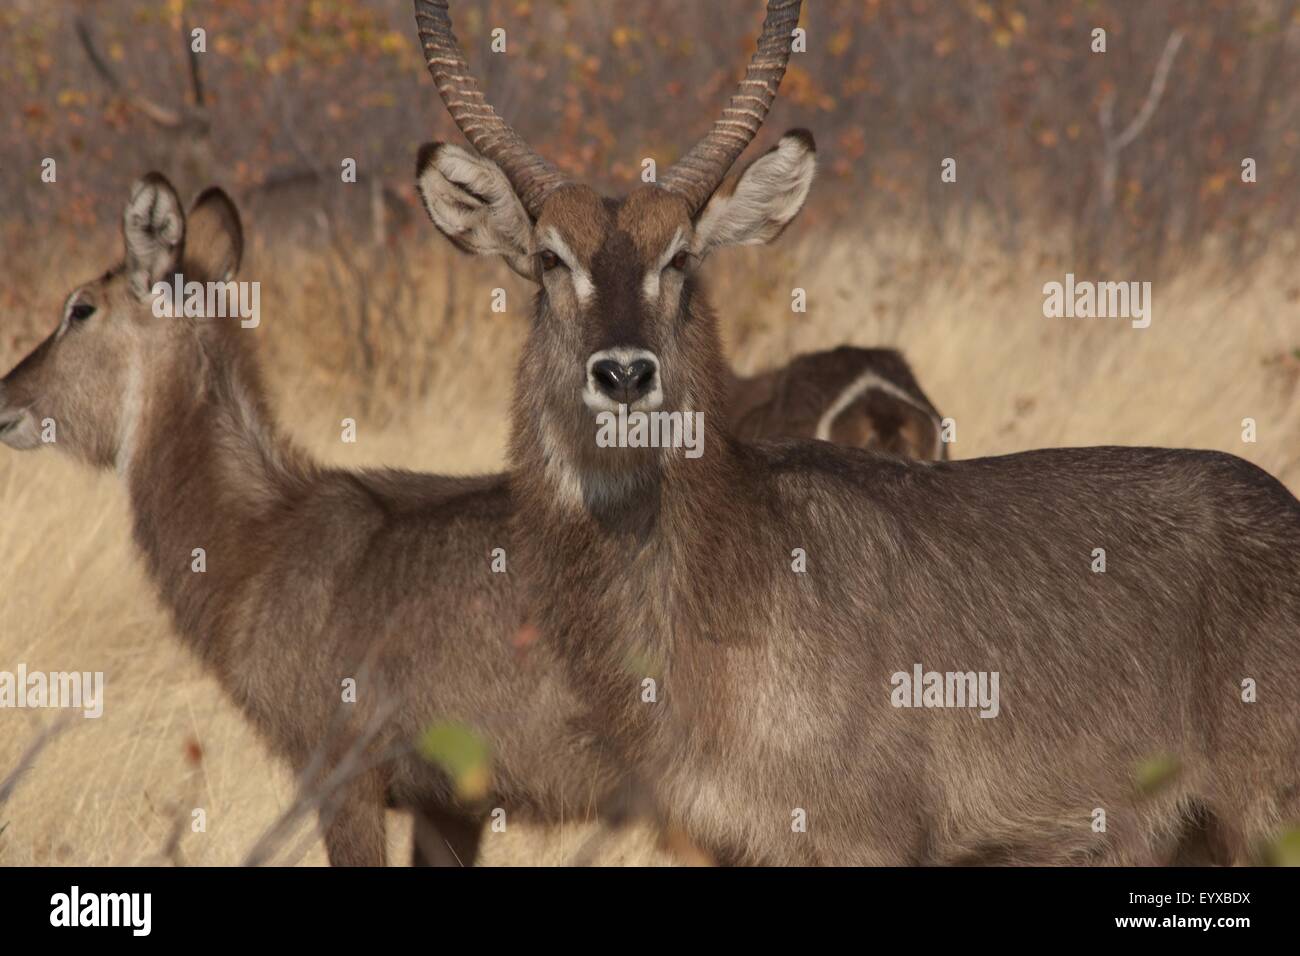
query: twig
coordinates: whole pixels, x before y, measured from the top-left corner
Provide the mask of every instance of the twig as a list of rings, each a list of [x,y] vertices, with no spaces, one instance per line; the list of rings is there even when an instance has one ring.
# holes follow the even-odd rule
[[[408,747],[391,748],[368,761],[363,758],[375,739],[385,728],[398,706],[398,695],[382,692],[378,697],[380,702],[342,756],[325,772],[346,721],[347,708],[341,705],[336,708],[329,725],[306,765],[298,776],[298,787],[294,801],[267,829],[244,858],[243,866],[264,865],[275,853],[277,848],[308,813],[317,812],[321,819],[322,829],[327,831],[329,821],[337,810],[337,798],[345,786],[358,777],[401,756]],[[368,685],[373,657],[379,648],[371,648],[357,675],[359,685]],[[314,835],[296,845],[292,860],[296,860],[315,839]]]
[[[1172,65],[1184,38],[1182,29],[1176,29],[1169,36],[1159,59],[1146,97],[1138,112],[1118,136],[1113,135],[1115,93],[1111,91],[1104,97],[1099,107],[1099,121],[1103,136],[1102,209],[1108,213],[1113,204],[1118,165],[1119,154],[1141,134],[1151,119],[1162,97]]]
[[[94,44],[88,25],[83,18],[78,17],[75,22],[75,30],[82,47],[94,69],[110,88],[113,92],[121,96],[132,106],[156,124],[169,129],[179,128],[183,123],[185,118],[181,113],[162,106],[140,94],[128,91],[124,85]]]
[[[21,776],[30,769],[41,752],[76,719],[72,714],[64,714],[41,730],[37,737],[29,746],[13,769],[0,783],[0,807],[4,806],[16,789]]]

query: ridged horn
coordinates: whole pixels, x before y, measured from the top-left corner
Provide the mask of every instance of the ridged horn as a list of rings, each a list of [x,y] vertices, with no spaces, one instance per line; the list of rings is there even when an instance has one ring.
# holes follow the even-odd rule
[[[693,214],[698,212],[721,183],[731,167],[758,133],[776,96],[791,53],[792,33],[799,20],[802,0],[768,0],[766,15],[755,53],[737,90],[708,134],[658,179],[661,186],[686,198]]]
[[[525,208],[533,218],[537,217],[547,196],[566,181],[565,177],[550,163],[533,150],[496,112],[486,100],[468,67],[453,31],[447,0],[414,0],[416,23],[427,65],[443,101],[457,126],[480,155],[496,163],[506,175]]]

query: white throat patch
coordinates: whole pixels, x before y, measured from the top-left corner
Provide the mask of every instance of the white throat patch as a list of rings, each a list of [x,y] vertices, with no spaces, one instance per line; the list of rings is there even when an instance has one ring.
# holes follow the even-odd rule
[[[144,393],[142,363],[138,357],[133,356],[127,370],[124,384],[123,399],[120,415],[115,471],[123,477],[127,474],[135,448],[139,423],[143,410]]]

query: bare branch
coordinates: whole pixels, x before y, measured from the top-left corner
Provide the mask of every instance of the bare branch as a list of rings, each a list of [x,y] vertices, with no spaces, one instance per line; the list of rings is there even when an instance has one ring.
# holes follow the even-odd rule
[[[1115,141],[1112,147],[1117,151],[1122,150],[1140,135],[1154,113],[1163,94],[1171,67],[1184,38],[1182,30],[1175,30],[1168,38],[1157,65],[1147,96],[1138,113]]]
[[[205,106],[205,95],[201,75],[198,55],[193,48],[191,29],[190,24],[182,24],[183,39],[188,57],[191,88],[195,108],[202,111]]]
[[[166,108],[139,94],[126,89],[124,85],[94,44],[89,28],[84,19],[77,18],[75,28],[81,44],[92,66],[114,93],[122,97],[127,103],[156,124],[169,129],[179,128],[183,124],[184,118],[179,112]]]
[[[1151,119],[1163,95],[1172,65],[1184,38],[1183,30],[1177,28],[1169,36],[1159,59],[1146,97],[1138,112],[1118,136],[1113,136],[1115,95],[1113,91],[1105,96],[1099,105],[1099,123],[1103,136],[1102,179],[1101,204],[1104,216],[1113,205],[1120,153],[1142,133]]]
[[[383,733],[400,703],[394,694],[381,694],[379,703],[362,727],[351,733],[347,725],[347,709],[341,706],[336,709],[307,763],[298,774],[298,784],[294,800],[260,837],[244,858],[242,866],[258,866],[267,864],[304,819],[313,813],[318,814],[321,834],[326,832],[350,783],[414,749],[413,744],[384,748],[375,753],[373,745]],[[313,832],[298,843],[283,865],[293,865],[314,841],[317,835]],[[361,684],[368,682],[376,650],[372,649],[359,669],[358,679]],[[345,742],[349,745],[339,755],[338,746]]]
[[[70,725],[75,718],[69,714],[65,714],[58,719],[45,726],[23,754],[18,763],[13,769],[0,783],[0,808],[8,801],[16,789],[21,778],[34,764],[36,759],[45,748]]]

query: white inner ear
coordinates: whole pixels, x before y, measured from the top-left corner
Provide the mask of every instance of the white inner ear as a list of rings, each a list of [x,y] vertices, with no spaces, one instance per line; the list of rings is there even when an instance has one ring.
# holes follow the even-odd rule
[[[56,332],[56,337],[62,337],[67,331],[71,323],[71,312],[74,306],[79,303],[83,287],[78,287],[66,299],[64,305],[60,324]]]
[[[134,190],[124,212],[124,230],[130,285],[134,294],[142,299],[148,296],[153,285],[175,261],[184,233],[184,216],[172,192],[145,181]]]
[[[872,371],[868,370],[847,386],[821,416],[817,425],[814,437],[821,440],[831,441],[831,430],[836,419],[854,402],[869,390],[877,389],[898,401],[915,408],[932,420],[936,417],[917,400],[893,382]],[[936,448],[936,458],[942,449]]]
[[[529,273],[527,259],[530,249],[531,222],[504,174],[497,165],[457,146],[447,145],[439,148],[436,158],[419,177],[418,186],[428,212],[436,226],[462,249],[477,254],[504,256],[517,271]]]
[[[714,248],[727,245],[761,244],[773,240],[801,209],[807,197],[815,171],[815,154],[800,137],[788,136],[782,139],[776,148],[753,162],[740,176],[733,191],[725,196],[722,189],[711,198],[696,226],[695,253],[701,255]]]

